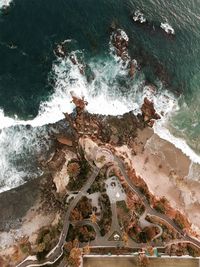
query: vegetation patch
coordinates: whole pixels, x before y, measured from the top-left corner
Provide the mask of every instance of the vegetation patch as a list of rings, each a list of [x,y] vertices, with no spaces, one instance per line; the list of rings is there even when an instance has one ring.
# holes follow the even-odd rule
[[[73,240],[77,240],[82,243],[89,242],[95,239],[96,235],[96,234],[92,226],[88,225],[84,225],[80,226],[81,225],[73,226],[70,223],[70,226],[66,240],[68,242],[72,242]]]
[[[109,232],[111,226],[112,220],[112,215],[111,204],[108,195],[105,193],[103,193],[99,198],[99,204],[101,208],[101,212],[102,212],[100,221],[98,223],[101,230],[100,231],[102,236]]]
[[[41,260],[45,258],[45,257],[52,248],[56,246],[60,232],[59,227],[52,226],[48,228],[46,228],[46,227],[40,230],[40,232],[39,232],[36,244],[37,244],[37,248],[36,249],[37,253],[36,255],[38,260]]]
[[[81,220],[90,218],[90,217],[92,213],[92,207],[91,200],[89,199],[85,196],[83,196],[74,209],[71,213],[70,217],[70,221],[81,221]]]
[[[86,159],[85,159],[83,155],[82,158],[80,160],[74,159],[68,162],[67,168],[69,176],[70,177],[69,182],[67,186],[67,189],[70,191],[76,191],[81,189],[86,182],[90,170],[90,166]]]

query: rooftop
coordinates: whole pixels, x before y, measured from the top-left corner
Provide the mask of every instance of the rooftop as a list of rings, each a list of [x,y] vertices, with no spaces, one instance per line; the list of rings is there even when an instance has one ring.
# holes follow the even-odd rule
[[[98,257],[84,257],[83,260],[83,267],[125,267],[123,266],[130,267],[137,267],[137,261],[136,257],[132,257],[126,256],[125,257],[115,256],[111,257],[107,256],[100,257],[96,256]],[[199,261],[198,259],[190,258],[150,258],[150,263],[149,267],[195,267],[199,267]]]

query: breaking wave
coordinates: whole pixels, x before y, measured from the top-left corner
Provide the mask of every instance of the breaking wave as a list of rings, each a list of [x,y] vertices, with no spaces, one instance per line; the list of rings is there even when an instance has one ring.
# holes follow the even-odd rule
[[[154,129],[159,136],[171,142],[180,149],[195,162],[200,163],[200,158],[184,141],[173,136],[166,127],[166,123],[171,113],[178,109],[178,102],[173,95],[164,89],[161,82],[157,81],[156,87],[145,85],[145,77],[141,71],[136,72],[134,79],[129,78],[127,69],[123,67],[123,63],[111,54],[108,54],[101,57],[90,59],[85,65],[87,68],[86,75],[82,75],[78,66],[72,63],[69,57],[63,59],[57,58],[53,64],[50,76],[55,80],[54,92],[47,101],[41,103],[38,114],[33,120],[24,121],[17,118],[10,118],[4,115],[2,109],[0,112],[1,127],[0,140],[0,151],[1,155],[0,166],[0,192],[7,190],[20,185],[28,180],[41,175],[42,172],[38,166],[38,157],[40,157],[48,151],[51,145],[46,125],[56,122],[64,118],[63,112],[72,112],[74,105],[70,103],[71,97],[70,92],[72,91],[79,96],[83,95],[88,102],[87,110],[92,113],[108,115],[120,115],[133,110],[134,113],[138,113],[141,105],[145,96],[153,100],[156,110],[161,114],[162,119],[155,124]],[[83,58],[85,57],[81,51],[75,51],[74,54]]]
[[[0,152],[1,156],[0,163],[0,192],[2,192],[21,185],[27,181],[35,178],[41,175],[42,171],[38,165],[38,161],[46,160],[46,155],[50,148],[51,142],[46,127],[38,128],[34,128],[29,126],[18,125],[2,129],[0,136]]]
[[[0,9],[4,8],[9,6],[12,1],[13,0],[0,0]]]

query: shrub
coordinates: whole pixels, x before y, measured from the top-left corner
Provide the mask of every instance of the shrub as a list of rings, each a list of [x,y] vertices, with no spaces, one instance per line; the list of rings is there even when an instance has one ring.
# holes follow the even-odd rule
[[[76,178],[80,173],[80,166],[78,162],[73,162],[69,163],[67,167],[67,171],[70,177],[72,178]]]

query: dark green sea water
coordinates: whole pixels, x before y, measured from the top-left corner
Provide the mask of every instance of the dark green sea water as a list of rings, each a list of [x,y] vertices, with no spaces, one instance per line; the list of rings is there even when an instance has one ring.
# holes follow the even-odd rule
[[[53,50],[58,42],[68,39],[73,39],[73,49],[78,49],[82,51],[87,62],[95,62],[96,70],[103,68],[103,60],[108,57],[110,35],[109,30],[110,25],[114,20],[130,37],[129,53],[140,63],[146,82],[155,83],[159,80],[164,81],[164,88],[172,92],[179,101],[180,109],[172,117],[169,127],[176,136],[183,137],[194,150],[200,152],[200,97],[200,1],[192,0],[88,0],[14,0],[6,11],[1,10],[0,19],[0,108],[4,111],[4,115],[12,118],[17,117],[21,119],[32,119],[38,115],[40,103],[48,100],[55,91],[55,81],[51,80],[52,65],[55,61]],[[150,24],[145,27],[134,23],[131,18],[131,13],[138,9],[142,11]],[[168,21],[174,29],[176,34],[173,38],[165,34],[159,27],[160,23]],[[120,85],[115,94],[116,100],[120,92]],[[132,89],[128,87],[125,95],[131,94]],[[95,85],[95,91],[103,89]],[[97,92],[93,91],[93,96]]]
[[[155,65],[156,60],[163,65],[170,76],[170,81],[173,85],[174,89],[184,93],[188,101],[191,100],[192,96],[199,90],[200,81],[199,77],[200,41],[200,2],[196,1],[178,0],[171,1],[157,0],[99,0],[95,1],[89,0],[82,1],[78,0],[39,0],[35,1],[31,0],[14,0],[9,10],[8,14],[1,15],[0,20],[0,105],[7,113],[16,114],[23,117],[37,115],[39,102],[52,92],[53,88],[47,83],[47,77],[51,69],[53,57],[53,49],[56,43],[68,38],[76,40],[79,48],[94,54],[102,53],[108,45],[109,36],[108,31],[109,26],[113,20],[117,21],[119,25],[123,28],[131,38],[132,47],[132,51],[144,57],[144,62],[152,59]],[[176,32],[176,38],[171,40],[159,32],[154,32],[151,28],[139,27],[133,23],[130,18],[131,12],[137,9],[142,10],[149,21],[153,22],[156,26],[167,19],[174,28]],[[10,49],[8,45],[16,45],[18,49]]]

